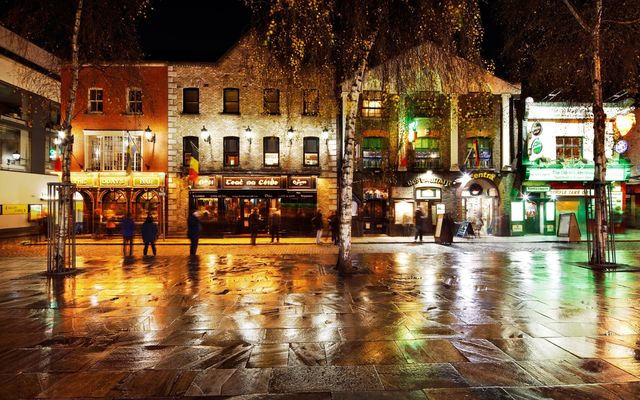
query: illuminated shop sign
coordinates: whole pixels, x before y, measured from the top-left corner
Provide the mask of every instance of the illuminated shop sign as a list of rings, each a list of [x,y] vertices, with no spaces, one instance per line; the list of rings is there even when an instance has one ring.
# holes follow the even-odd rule
[[[534,181],[592,181],[594,178],[594,167],[576,168],[543,168],[527,167],[527,179]],[[608,167],[606,171],[606,181],[626,181],[626,172],[625,168],[616,168]]]
[[[551,196],[564,197],[576,197],[588,195],[591,196],[593,195],[593,190],[591,189],[552,189],[547,193]]]
[[[28,212],[28,205],[26,204],[3,204],[0,209],[2,215],[16,215],[27,214]]]
[[[472,179],[486,179],[492,181],[496,181],[499,176],[497,173],[491,172],[475,172],[470,175]]]
[[[314,177],[308,176],[293,176],[288,178],[288,185],[289,189],[311,189],[315,188],[315,182]]]
[[[97,187],[97,178],[98,178],[97,174],[87,173],[72,173],[70,178],[72,183],[76,184],[77,187]]]
[[[160,187],[164,186],[164,173],[135,173],[131,175],[127,175],[122,173],[97,173],[71,172],[71,182],[82,188],[93,188],[97,187],[106,188],[117,188],[128,187],[141,188]]]
[[[224,189],[277,189],[282,188],[283,181],[282,177],[223,177],[221,187]]]
[[[133,187],[155,187],[162,186],[164,182],[164,177],[158,175],[140,174],[133,174]]]
[[[195,183],[195,187],[201,189],[216,189],[217,187],[217,181],[216,176],[198,176],[198,177]]]
[[[420,184],[429,184],[440,185],[444,187],[448,187],[452,185],[453,181],[446,179],[433,175],[423,175],[425,176],[420,176],[413,179],[407,182],[408,186],[414,186]]]

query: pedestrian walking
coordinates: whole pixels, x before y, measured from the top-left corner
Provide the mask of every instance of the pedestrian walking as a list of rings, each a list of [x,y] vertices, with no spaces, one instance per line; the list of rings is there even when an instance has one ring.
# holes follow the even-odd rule
[[[321,244],[321,240],[323,231],[323,226],[324,224],[323,217],[322,213],[320,209],[317,209],[316,213],[314,215],[311,220],[312,226],[316,233],[316,244]]]
[[[270,215],[269,222],[269,226],[271,237],[271,243],[273,243],[275,239],[279,244],[280,235],[281,215],[279,210],[273,208],[273,212]]]
[[[123,238],[123,256],[133,256],[133,240],[135,233],[135,223],[131,217],[131,213],[127,213],[125,218],[121,222],[121,230]],[[127,246],[128,248],[128,255],[127,252]]]
[[[150,245],[154,258],[156,255],[156,247],[155,243],[157,239],[158,233],[158,229],[156,224],[155,224],[151,215],[148,215],[146,219],[141,228],[141,232],[144,244],[143,256],[147,256],[148,248]]]
[[[202,225],[200,219],[200,211],[195,211],[189,215],[187,222],[188,232],[188,236],[190,240],[190,255],[196,255],[199,239],[200,233],[202,229]]]
[[[414,242],[418,240],[418,237],[421,243],[423,241],[424,221],[424,214],[421,208],[417,207],[414,218],[415,232]]]
[[[339,219],[335,211],[332,211],[328,219],[329,224],[331,231],[332,238],[332,242],[335,246],[336,245],[338,244],[339,232]]]
[[[258,232],[259,216],[258,211],[257,213],[257,208],[253,208],[251,213],[249,217],[249,227],[251,235],[251,245],[255,246]]]

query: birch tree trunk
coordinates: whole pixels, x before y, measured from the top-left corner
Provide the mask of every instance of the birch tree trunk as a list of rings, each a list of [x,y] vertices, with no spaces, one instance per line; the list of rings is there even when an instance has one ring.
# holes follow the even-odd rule
[[[377,35],[376,31],[371,37],[369,41],[369,45],[358,68],[351,84],[350,91],[347,97],[347,114],[345,132],[345,147],[342,164],[340,177],[341,181],[340,190],[340,210],[339,249],[337,264],[337,268],[340,274],[347,275],[354,272],[352,260],[352,202],[353,196],[354,160],[356,121],[358,111],[359,99],[363,89],[363,84],[365,72],[368,64],[368,56],[373,43]]]
[[[61,181],[67,184],[71,183],[70,175],[71,163],[71,157],[73,149],[73,140],[71,123],[75,106],[79,72],[80,67],[79,62],[79,38],[83,5],[83,0],[78,0],[73,29],[71,47],[71,84],[67,103],[66,112],[62,127],[64,132],[64,136],[61,143],[63,160],[62,165],[62,174]],[[58,218],[59,223],[57,232],[49,236],[49,240],[55,240],[55,252],[53,272],[64,272],[67,264],[66,257],[70,255],[66,252],[66,244],[72,229],[71,223],[73,214],[73,198],[74,194],[69,186],[63,186],[62,193],[58,193],[59,208],[60,214]]]
[[[602,0],[596,0],[596,17],[592,35],[593,57],[593,89],[594,101],[593,105],[594,123],[594,159],[595,169],[594,173],[595,223],[593,235],[593,244],[591,258],[591,265],[603,265],[606,261],[606,244],[608,229],[607,196],[606,189],[606,159],[604,146],[605,140],[605,125],[606,117],[603,106],[603,93],[601,71],[601,44]]]

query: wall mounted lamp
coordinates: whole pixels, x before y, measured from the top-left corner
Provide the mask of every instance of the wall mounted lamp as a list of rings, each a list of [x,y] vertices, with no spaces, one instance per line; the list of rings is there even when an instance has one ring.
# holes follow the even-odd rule
[[[147,126],[147,127],[144,132],[145,132],[144,134],[147,141],[151,143],[155,143],[156,139],[156,136],[154,132],[153,133],[149,126]]]
[[[247,128],[245,130],[245,134],[246,138],[250,145],[252,144],[253,134],[253,133],[250,127],[248,125]]]
[[[17,151],[12,154],[11,158],[8,158],[7,161],[7,165],[16,164],[20,161],[21,157],[21,156]]]
[[[294,135],[294,130],[291,126],[287,132],[287,139],[289,140],[289,144],[291,147],[293,139]]]
[[[210,134],[204,125],[203,126],[201,130],[201,138],[206,142],[210,144],[211,142],[211,136]]]
[[[324,127],[322,131],[322,139],[326,142],[324,143],[328,144],[329,132],[328,128],[326,127]]]

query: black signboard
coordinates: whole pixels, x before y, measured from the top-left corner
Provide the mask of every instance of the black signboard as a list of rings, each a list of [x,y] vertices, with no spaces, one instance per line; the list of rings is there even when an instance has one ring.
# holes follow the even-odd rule
[[[467,236],[474,236],[474,232],[472,227],[469,221],[463,221],[460,225],[456,233],[456,236],[459,237],[463,238]]]

